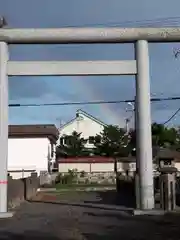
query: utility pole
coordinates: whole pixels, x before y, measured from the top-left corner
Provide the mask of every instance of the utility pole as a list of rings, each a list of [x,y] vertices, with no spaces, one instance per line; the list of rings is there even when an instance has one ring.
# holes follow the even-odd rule
[[[6,17],[0,16],[0,28],[5,28],[3,27],[7,26],[7,22],[5,18]]]
[[[128,118],[126,118],[125,122],[126,120],[126,134],[128,134],[129,130],[129,125],[130,119]]]
[[[139,147],[137,146],[138,142],[137,138],[136,141],[136,146],[134,150],[136,151],[136,167],[135,180],[135,184],[136,200],[136,208],[139,209],[140,209],[141,205],[140,198],[140,191],[139,187],[140,189],[139,174],[139,160],[137,156],[138,156],[137,152]],[[134,130],[136,133],[136,139],[137,137],[137,120],[138,122],[137,115],[136,100],[136,96],[135,98],[134,105],[132,102],[128,102],[128,105],[131,106],[132,109],[128,111],[132,111],[134,114],[132,116],[134,115]],[[129,119],[130,121],[130,118]]]
[[[133,115],[125,119],[126,123],[126,133],[130,132],[129,131],[129,123],[134,114],[131,114]],[[126,107],[126,112],[134,112],[134,104],[131,102],[126,103],[130,106],[131,106],[131,109],[127,109]]]

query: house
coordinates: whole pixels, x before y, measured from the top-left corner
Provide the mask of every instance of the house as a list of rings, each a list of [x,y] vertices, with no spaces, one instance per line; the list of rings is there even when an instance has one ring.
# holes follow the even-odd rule
[[[89,148],[93,148],[94,146],[93,142],[96,135],[103,131],[104,127],[107,126],[107,125],[98,119],[94,117],[86,112],[82,110],[77,110],[75,118],[68,122],[64,125],[60,127],[59,131],[60,133],[59,138],[58,145],[64,144],[66,140],[65,135],[71,135],[73,131],[80,133],[82,138],[87,139],[87,143],[86,143],[85,147]]]
[[[100,172],[114,172],[114,159],[110,157],[92,156],[89,157],[76,157],[62,158],[58,160],[58,166],[59,172],[63,173],[67,173],[69,169],[70,170],[76,169],[78,173],[83,171],[87,173]]]
[[[58,168],[59,172],[63,173],[67,173],[69,169],[70,170],[76,169],[78,173],[79,172],[84,172],[92,174],[102,174],[113,173],[115,169],[115,161],[114,159],[110,157],[96,156],[91,156],[89,157],[76,157],[62,158],[58,159]],[[160,164],[160,161],[163,161],[164,166],[171,165],[177,168],[178,172],[180,172],[180,152],[168,149],[157,148],[153,148],[153,162],[154,174],[157,174],[157,170]],[[128,156],[130,157],[122,157],[117,159],[117,172],[124,174],[134,175],[134,173],[136,170],[136,158],[132,156]]]
[[[36,171],[39,175],[41,171],[51,171],[53,167],[55,160],[55,148],[59,133],[57,128],[53,125],[10,125],[9,128],[8,151],[8,172],[13,178],[17,178],[26,177],[30,176],[32,172]]]
[[[88,157],[76,157],[62,158],[58,159],[58,169],[60,173],[66,173],[70,170],[76,169],[79,173],[81,172],[85,172],[91,174],[105,174],[107,173],[111,174],[115,172],[115,162],[114,158],[110,157],[100,156],[90,156]],[[124,157],[117,159],[117,171],[123,173],[127,173],[127,170],[132,176],[136,169],[136,159],[133,157]]]

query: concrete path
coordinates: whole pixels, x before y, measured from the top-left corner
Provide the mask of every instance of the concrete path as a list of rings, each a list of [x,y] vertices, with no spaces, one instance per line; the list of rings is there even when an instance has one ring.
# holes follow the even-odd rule
[[[37,199],[36,200],[41,202],[23,203],[12,219],[0,220],[0,239],[24,239],[28,240],[33,239],[44,240],[48,239],[54,240],[58,239],[65,240],[80,240],[84,239],[91,240],[112,240],[120,239],[124,240],[161,239],[165,240],[180,239],[180,216],[176,215],[163,217],[163,216],[150,217],[146,216],[131,216],[128,212],[120,210],[120,206],[115,205],[109,209],[109,203],[100,201],[101,197],[97,194],[89,192],[82,194],[76,194],[75,196],[70,198],[69,195],[60,196],[47,195]],[[74,205],[75,198],[78,204]],[[88,204],[84,205],[89,198]]]

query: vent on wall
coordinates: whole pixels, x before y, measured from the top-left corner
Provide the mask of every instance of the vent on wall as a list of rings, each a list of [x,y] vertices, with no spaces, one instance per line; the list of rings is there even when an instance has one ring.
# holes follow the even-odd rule
[[[78,115],[77,120],[77,121],[81,121],[85,119],[83,117]]]

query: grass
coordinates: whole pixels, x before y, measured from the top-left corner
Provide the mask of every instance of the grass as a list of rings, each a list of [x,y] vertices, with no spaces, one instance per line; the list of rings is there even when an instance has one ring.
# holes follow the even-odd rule
[[[63,184],[59,183],[57,184],[56,185],[56,190],[59,191],[69,191],[67,190],[71,191],[84,190],[88,188],[96,188],[111,187],[115,187],[115,184],[100,184],[96,183],[82,184]]]

